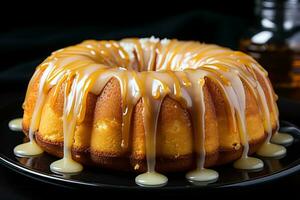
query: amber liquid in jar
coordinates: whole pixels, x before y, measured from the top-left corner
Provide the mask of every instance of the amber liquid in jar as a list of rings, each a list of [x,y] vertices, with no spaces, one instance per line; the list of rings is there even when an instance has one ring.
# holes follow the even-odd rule
[[[239,49],[255,58],[269,73],[269,77],[275,89],[276,93],[280,96],[289,98],[300,101],[300,25],[300,5],[298,1],[290,1],[263,0],[257,1],[256,8],[256,13],[259,24],[256,27],[252,28],[251,32],[241,39],[239,43]]]

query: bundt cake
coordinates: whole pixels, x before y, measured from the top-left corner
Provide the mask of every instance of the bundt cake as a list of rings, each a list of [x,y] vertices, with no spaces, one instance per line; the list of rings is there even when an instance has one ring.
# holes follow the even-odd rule
[[[200,171],[210,167],[236,161],[235,167],[246,169],[262,168],[263,164],[260,160],[248,156],[258,151],[265,156],[277,155],[279,153],[286,153],[284,147],[271,145],[270,138],[278,129],[278,113],[275,94],[265,71],[254,59],[243,53],[215,45],[202,44],[198,42],[171,40],[166,39],[160,40],[152,37],[147,39],[125,39],[118,41],[99,41],[89,40],[77,45],[56,51],[38,66],[29,84],[24,104],[23,131],[32,140],[28,143],[31,153],[24,145],[14,148],[17,155],[33,155],[44,151],[58,157],[64,157],[63,160],[53,163],[51,167],[52,171],[69,172],[80,171],[82,166],[78,163],[111,169],[152,173],[186,171],[196,169]],[[201,180],[194,177],[195,171],[186,176],[193,180]],[[217,174],[210,171],[216,178]]]

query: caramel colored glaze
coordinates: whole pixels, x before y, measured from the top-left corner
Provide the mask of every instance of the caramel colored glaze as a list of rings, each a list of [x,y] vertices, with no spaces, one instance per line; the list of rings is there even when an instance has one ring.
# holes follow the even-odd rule
[[[126,39],[119,41],[86,41],[78,45],[56,51],[39,66],[29,84],[24,104],[23,129],[26,135],[31,127],[33,132],[28,137],[32,137],[34,131],[36,141],[46,152],[61,157],[68,157],[84,164],[96,165],[113,169],[143,171],[183,171],[219,165],[253,154],[265,142],[269,142],[272,135],[278,128],[278,112],[275,95],[265,72],[257,62],[247,55],[214,45],[207,45],[196,42],[184,42],[173,40],[149,38],[151,39]],[[45,96],[40,112],[40,118],[33,120],[32,115],[36,109],[36,101]]]

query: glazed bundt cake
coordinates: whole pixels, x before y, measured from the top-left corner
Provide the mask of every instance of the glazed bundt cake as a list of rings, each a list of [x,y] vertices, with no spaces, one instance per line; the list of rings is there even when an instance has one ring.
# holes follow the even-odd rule
[[[250,158],[248,156],[269,145],[270,138],[278,128],[278,112],[276,102],[276,98],[266,72],[254,59],[244,53],[213,45],[204,44],[197,42],[150,38],[148,39],[125,39],[118,41],[99,41],[89,40],[77,45],[58,50],[38,66],[29,84],[24,104],[23,131],[30,137],[31,142],[38,152],[45,151],[58,157],[64,157],[64,166],[69,161],[111,169],[144,172],[173,172],[207,168],[237,160],[244,161]],[[256,166],[244,166],[237,162],[236,167],[241,168],[262,167],[263,163],[257,159]]]

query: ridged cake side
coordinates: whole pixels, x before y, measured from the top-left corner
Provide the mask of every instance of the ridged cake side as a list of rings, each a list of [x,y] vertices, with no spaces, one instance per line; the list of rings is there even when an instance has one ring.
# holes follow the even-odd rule
[[[146,171],[145,150],[145,135],[142,114],[143,102],[140,100],[135,107],[131,125],[130,143],[127,149],[121,148],[122,136],[122,100],[119,82],[115,79],[111,79],[106,85],[100,95],[89,94],[87,100],[87,110],[84,121],[76,126],[72,152],[74,159],[84,164],[95,165],[111,169],[127,170]],[[195,168],[196,157],[199,156],[194,150],[193,136],[191,118],[188,111],[179,102],[167,96],[163,101],[158,121],[157,142],[157,158],[156,169],[159,171],[183,171]],[[208,167],[228,163],[240,157],[242,152],[242,146],[239,132],[233,129],[231,119],[228,115],[230,111],[224,96],[217,85],[213,80],[206,78],[204,89],[205,104],[206,108],[205,119],[205,144],[206,156],[205,166]],[[62,119],[64,100],[64,83],[61,87],[57,96],[52,95],[56,87],[52,88],[48,93],[46,102],[43,108],[41,120],[38,132],[35,133],[35,137],[39,145],[46,151],[51,154],[59,157],[63,157],[63,124]],[[264,130],[263,121],[257,102],[247,86],[244,84],[246,96],[246,111],[247,131],[249,134],[250,154],[254,153],[266,139],[267,135]],[[28,89],[27,100],[24,105],[23,129],[25,133],[28,133],[30,122],[38,91],[39,81],[42,74],[38,74]],[[276,119],[271,105],[268,105],[271,112],[272,120],[272,129],[276,131]],[[259,74],[257,74],[258,79],[263,89],[267,94],[267,89]],[[269,103],[270,97],[267,96]]]

